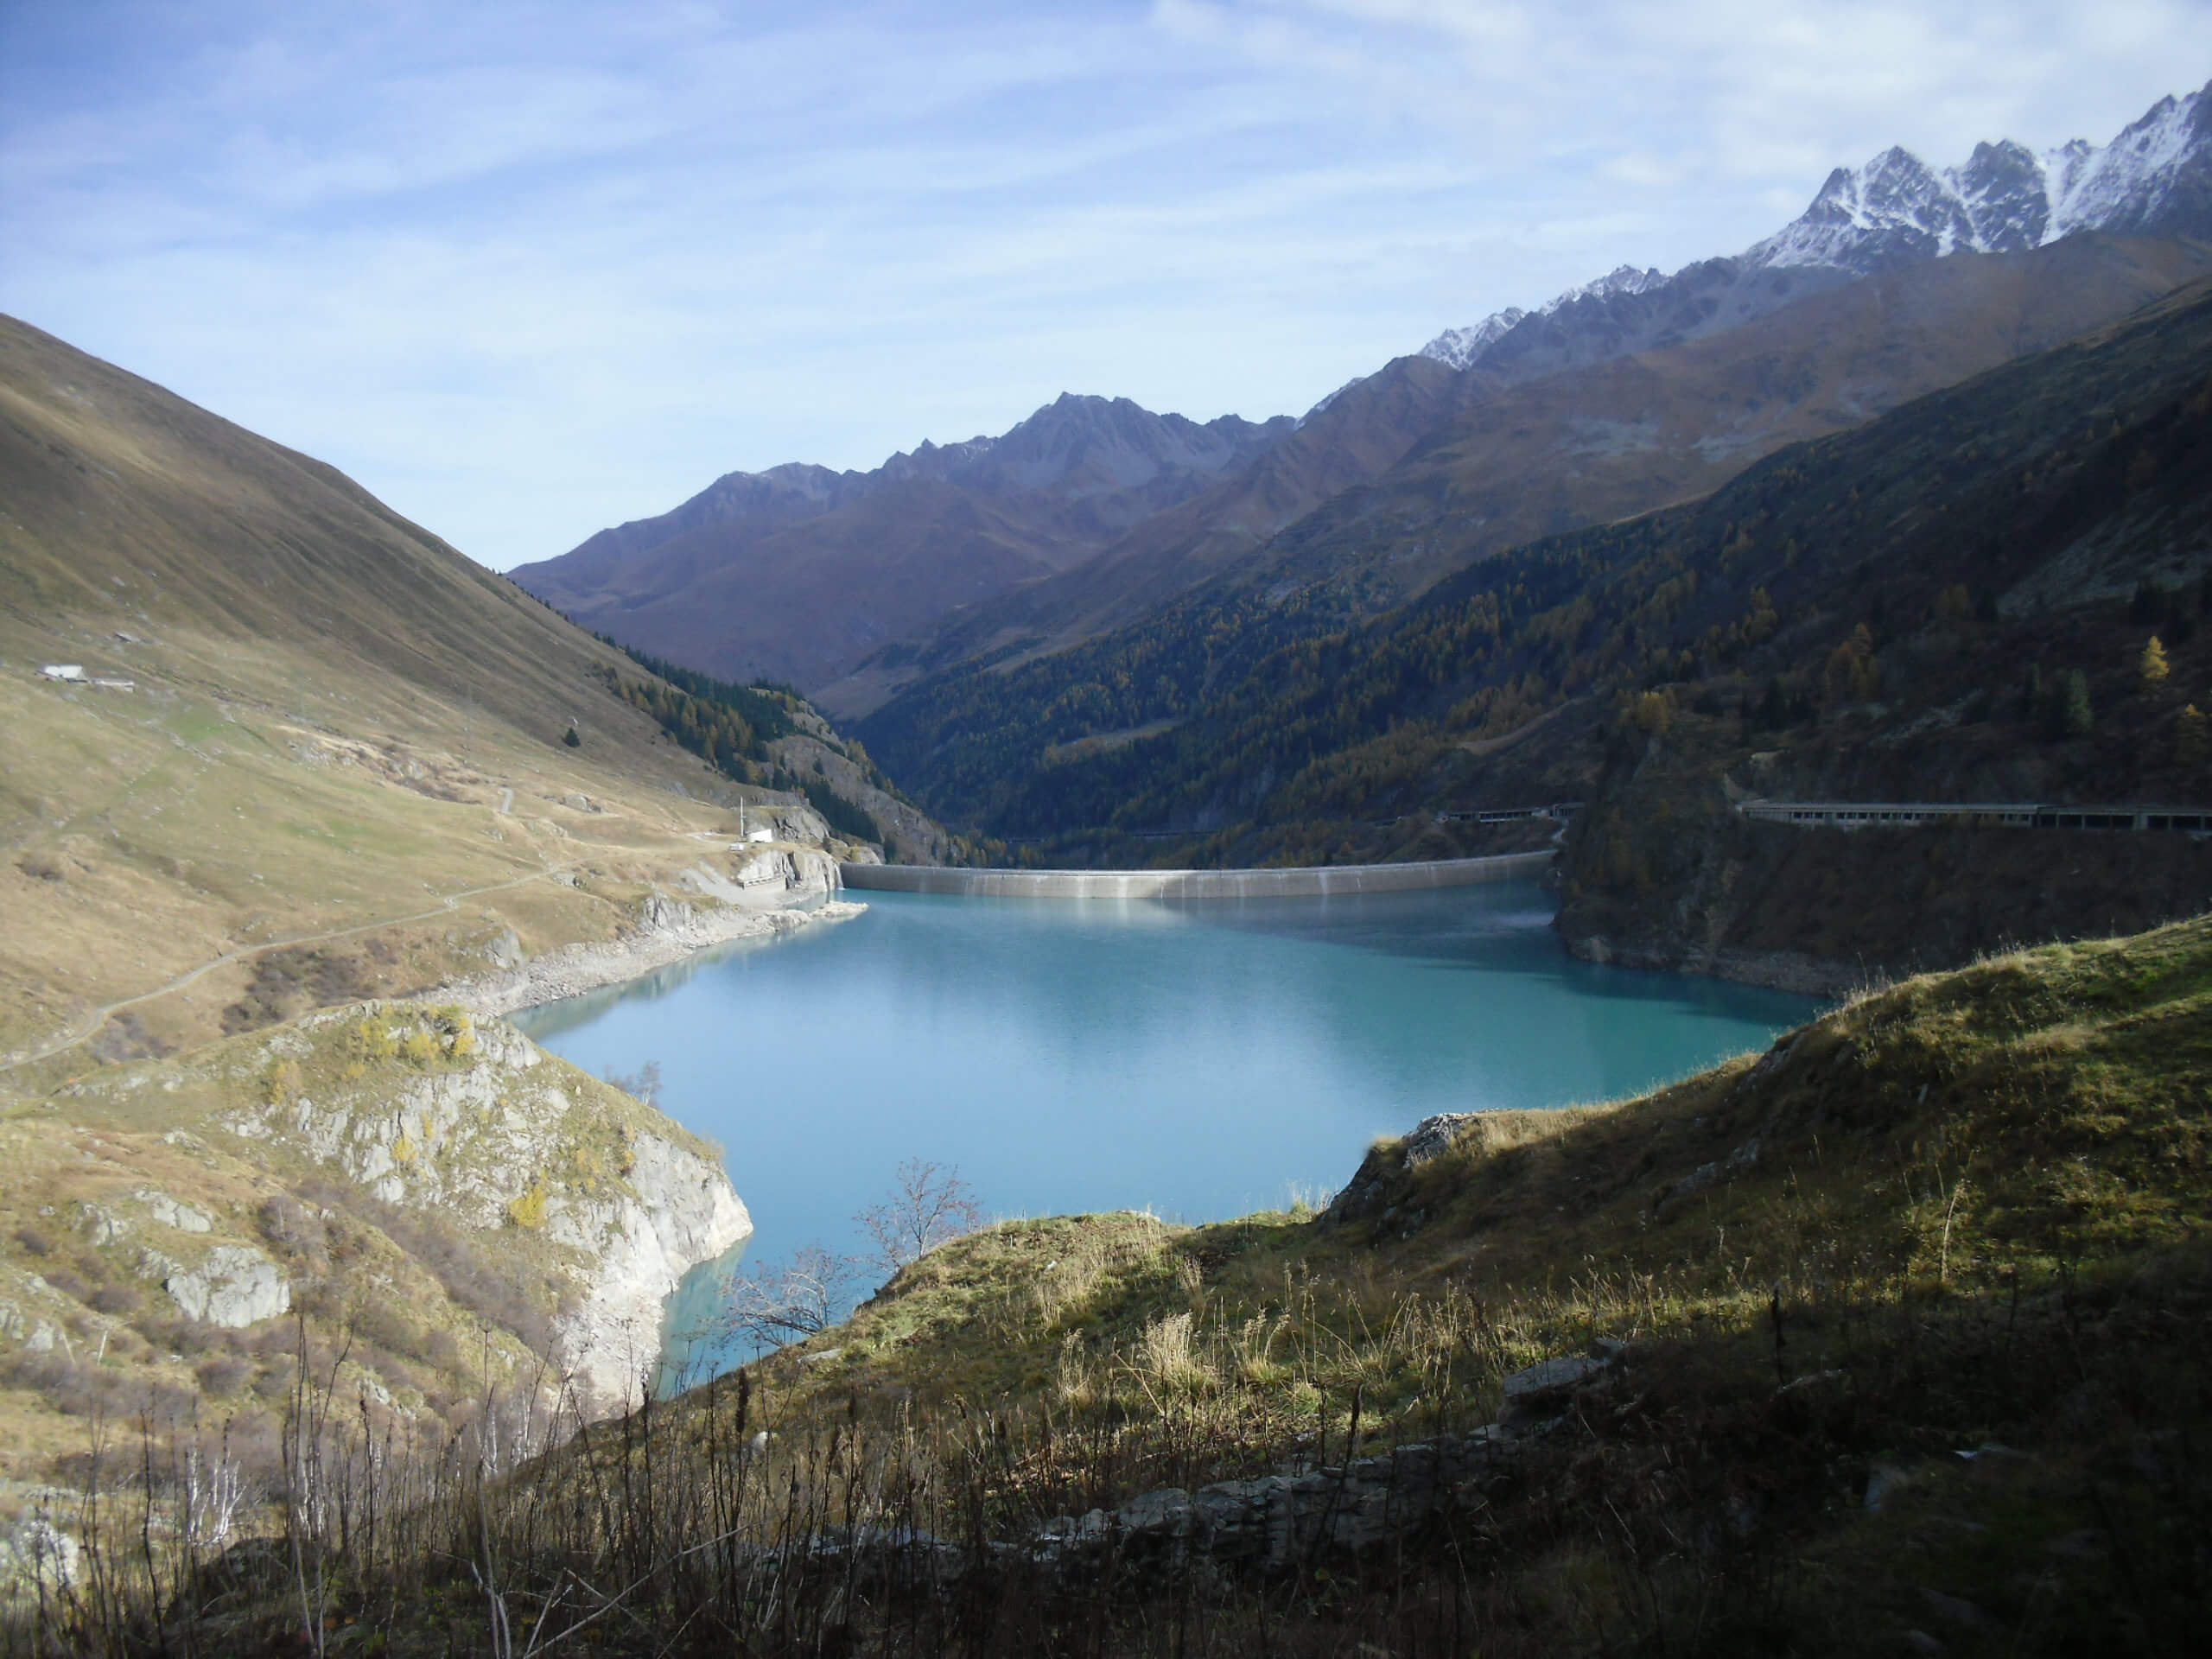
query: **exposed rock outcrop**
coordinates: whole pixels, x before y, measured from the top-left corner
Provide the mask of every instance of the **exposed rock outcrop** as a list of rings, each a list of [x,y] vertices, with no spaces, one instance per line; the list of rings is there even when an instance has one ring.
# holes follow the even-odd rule
[[[139,1188],[135,1194],[137,1198],[146,1205],[153,1219],[162,1225],[183,1232],[202,1234],[209,1232],[213,1225],[212,1218],[194,1206],[183,1203],[156,1189]]]
[[[1047,1563],[1111,1549],[1153,1554],[1175,1563],[1202,1556],[1221,1565],[1280,1569],[1329,1550],[1358,1553],[1454,1506],[1478,1503],[1484,1484],[1505,1472],[1518,1447],[1512,1431],[1493,1424],[1468,1434],[1407,1446],[1346,1465],[1210,1484],[1192,1491],[1170,1488],[1143,1493],[1116,1509],[1049,1520],[1026,1541],[1027,1553]]]
[[[548,1235],[594,1255],[599,1271],[580,1305],[556,1326],[561,1352],[588,1397],[602,1405],[631,1398],[659,1363],[666,1302],[690,1268],[724,1255],[752,1235],[750,1216],[721,1171],[658,1137],[641,1136],[636,1143],[627,1194],[611,1203],[566,1206],[546,1221]]]
[[[196,1267],[188,1268],[159,1252],[148,1250],[142,1260],[149,1277],[156,1277],[180,1309],[190,1319],[225,1328],[243,1329],[287,1313],[291,1306],[291,1287],[275,1262],[257,1249],[244,1245],[215,1246]]]
[[[1449,1154],[1471,1135],[1480,1142],[1487,1115],[1481,1113],[1441,1113],[1425,1117],[1406,1137],[1381,1139],[1372,1145],[1351,1179],[1335,1195],[1318,1219],[1323,1225],[1338,1225],[1357,1221],[1396,1221],[1412,1195],[1419,1172]]]
[[[572,1287],[553,1325],[553,1359],[589,1413],[619,1408],[658,1360],[664,1302],[687,1270],[728,1252],[751,1234],[751,1219],[718,1162],[666,1122],[547,1053],[509,1026],[445,1012],[444,1060],[400,1083],[364,1089],[313,1065],[329,1051],[373,1052],[427,1040],[436,1027],[410,1005],[371,1004],[321,1014],[267,1039],[265,1069],[309,1063],[301,1094],[231,1109],[219,1121],[234,1137],[278,1144],[368,1190],[383,1204],[425,1211],[474,1232],[499,1231],[535,1241]],[[164,1282],[187,1312],[217,1323],[250,1322],[217,1313],[264,1316],[273,1291],[219,1246],[200,1268],[162,1268]]]
[[[1442,1516],[1481,1508],[1516,1472],[1532,1446],[1560,1426],[1580,1396],[1615,1385],[1626,1357],[1624,1344],[1602,1340],[1587,1354],[1549,1357],[1503,1379],[1506,1408],[1502,1421],[1344,1462],[1208,1484],[1193,1491],[1172,1487],[1142,1492],[1115,1508],[1051,1518],[1022,1537],[987,1546],[992,1564],[1027,1563],[1056,1573],[1110,1554],[1134,1571],[1281,1572],[1337,1554],[1358,1554],[1386,1545]],[[931,1535],[903,1532],[840,1536],[830,1548],[872,1559],[922,1556],[941,1573],[956,1576],[983,1564],[974,1547]]]
[[[685,872],[687,884],[703,904],[655,893],[639,906],[634,927],[617,939],[600,944],[572,943],[511,969],[457,982],[425,995],[423,1000],[454,1003],[481,1017],[505,1014],[639,978],[700,952],[744,939],[769,938],[817,922],[842,920],[861,913],[864,906],[826,897],[839,888],[837,865],[817,849],[762,848],[739,861],[734,874],[724,874],[702,863]],[[808,910],[789,906],[812,900]]]

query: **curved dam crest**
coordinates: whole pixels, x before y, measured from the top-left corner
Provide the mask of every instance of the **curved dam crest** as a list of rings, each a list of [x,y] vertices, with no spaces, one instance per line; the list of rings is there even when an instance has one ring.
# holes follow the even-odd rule
[[[840,866],[843,885],[853,889],[965,897],[1135,899],[1254,899],[1416,891],[1535,879],[1549,868],[1557,855],[1548,849],[1467,859],[1384,864],[1216,870],[1024,870],[848,863]]]

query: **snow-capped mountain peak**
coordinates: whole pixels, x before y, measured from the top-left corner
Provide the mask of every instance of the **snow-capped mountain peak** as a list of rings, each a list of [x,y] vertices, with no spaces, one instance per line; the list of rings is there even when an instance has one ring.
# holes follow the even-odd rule
[[[1455,368],[1465,370],[1487,348],[1530,314],[1520,308],[1507,308],[1468,327],[1447,329],[1423,346],[1418,354],[1445,362]],[[1337,394],[1333,393],[1308,413],[1308,418],[1325,406]]]
[[[1512,307],[1494,314],[1469,328],[1448,329],[1424,346],[1420,353],[1464,370],[1506,334],[1530,317],[1549,317],[1566,307],[1581,301],[1602,302],[1618,297],[1639,296],[1660,286],[1667,280],[1656,268],[1641,270],[1623,264],[1613,271],[1586,284],[1569,289],[1532,312]]]
[[[1656,268],[1640,270],[1624,264],[1610,273],[1589,283],[1567,290],[1541,307],[1541,314],[1550,315],[1575,302],[1586,299],[1602,301],[1617,297],[1638,296],[1660,285],[1666,279]]]
[[[2177,194],[2203,197],[2212,170],[2212,86],[2182,99],[2166,97],[2102,148],[2078,139],[2037,156],[2014,141],[1979,144],[1965,164],[1936,171],[1907,150],[1892,147],[1857,168],[1837,168],[1802,217],[1741,256],[1749,268],[1828,265],[1859,275],[1902,261],[1964,251],[2014,251],[2039,246],[2083,229],[2126,233],[2155,229]]]
[[[2116,232],[2140,230],[2192,188],[2201,205],[2207,193],[2208,155],[2212,155],[2212,84],[2183,99],[2166,97],[2101,150],[2078,140],[2045,156],[2044,162],[2052,207],[2052,238],[2088,227]]]
[[[1978,144],[1964,163],[1938,170],[1902,147],[1891,147],[1857,168],[1836,168],[1798,219],[1731,261],[1690,268],[1706,273],[1730,265],[1742,280],[1761,272],[1818,269],[1828,283],[1864,276],[1890,265],[1962,252],[2012,252],[2041,246],[2077,232],[2212,236],[2212,85],[2182,98],[2165,97],[2103,147],[2078,139],[2038,155],[2012,139]],[[1685,279],[1624,266],[1586,286],[1569,290],[1532,313],[1509,308],[1468,328],[1448,329],[1422,347],[1422,353],[1463,370],[1515,349],[1500,343],[1524,323],[1551,318],[1578,301],[1612,302],[1656,293]],[[1789,290],[1775,286],[1768,297],[1780,303]],[[1624,342],[1634,334],[1613,330]]]

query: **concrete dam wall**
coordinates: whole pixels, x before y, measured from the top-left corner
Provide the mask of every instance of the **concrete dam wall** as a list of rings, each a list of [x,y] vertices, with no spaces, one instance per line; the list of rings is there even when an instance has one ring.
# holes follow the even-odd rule
[[[1548,868],[1556,855],[1548,849],[1480,858],[1388,864],[1230,870],[1020,870],[846,863],[840,868],[846,888],[961,896],[1073,899],[1247,899],[1411,891],[1535,878]]]

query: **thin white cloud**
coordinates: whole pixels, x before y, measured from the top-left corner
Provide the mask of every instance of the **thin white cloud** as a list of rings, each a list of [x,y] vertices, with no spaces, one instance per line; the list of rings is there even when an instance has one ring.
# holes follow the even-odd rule
[[[1061,9],[672,6],[373,4],[329,9],[233,0],[189,10],[87,0],[39,16],[0,10],[0,306],[335,464],[476,556],[499,565],[558,552],[603,524],[664,509],[723,471],[803,458],[862,467],[914,442],[1002,429],[1063,389],[1119,393],[1197,416],[1290,411],[1437,331],[1628,263],[1669,267],[1745,245],[1798,209],[1828,170],[1897,141],[1951,161],[1980,137],[2103,138],[2160,95],[2212,73],[2207,0],[1896,5],[1780,0],[1566,6],[1420,0],[1177,0]]]

